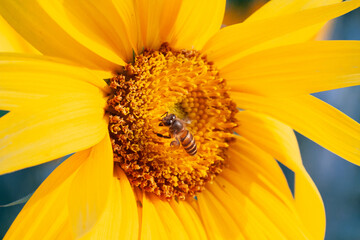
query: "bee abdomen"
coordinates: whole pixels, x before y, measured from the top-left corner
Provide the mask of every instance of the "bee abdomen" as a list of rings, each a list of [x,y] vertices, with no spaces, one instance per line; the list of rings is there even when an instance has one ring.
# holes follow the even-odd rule
[[[194,155],[197,153],[197,149],[194,137],[193,136],[188,130],[185,130],[186,134],[182,134],[181,138],[180,136],[180,141],[185,150],[188,154],[193,156]]]

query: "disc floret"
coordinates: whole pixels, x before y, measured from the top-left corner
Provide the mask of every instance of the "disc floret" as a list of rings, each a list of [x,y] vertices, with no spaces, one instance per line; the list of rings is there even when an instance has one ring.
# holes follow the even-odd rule
[[[204,189],[204,185],[221,172],[227,160],[226,151],[233,138],[232,130],[236,125],[235,119],[236,107],[228,96],[225,80],[221,78],[214,65],[198,52],[194,50],[172,50],[165,42],[158,51],[145,49],[142,54],[135,57],[134,63],[126,65],[123,72],[110,80],[109,84],[112,90],[112,94],[108,100],[109,128],[114,154],[114,162],[122,168],[133,186],[155,194],[164,199],[184,199],[189,196],[193,196]],[[169,145],[172,140],[159,137],[157,133],[168,135],[168,129],[158,125],[164,112],[172,113],[186,123],[186,128],[194,136],[198,151],[196,155],[191,156],[181,147],[175,148]]]

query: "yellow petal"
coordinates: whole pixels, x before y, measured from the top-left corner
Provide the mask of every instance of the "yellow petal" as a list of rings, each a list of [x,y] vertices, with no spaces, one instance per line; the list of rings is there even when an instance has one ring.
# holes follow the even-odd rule
[[[142,207],[142,220],[141,239],[190,239],[182,223],[170,205],[169,202],[160,200],[156,195],[146,193],[143,198]]]
[[[223,175],[228,175],[227,178],[219,176],[216,180],[216,184],[214,184],[209,187],[209,191],[212,192],[228,211],[237,222],[242,225],[242,232],[246,240],[247,239],[268,239],[269,236],[274,239],[312,239],[306,232],[296,213],[291,210],[279,199],[271,193],[267,192],[266,186],[257,186],[257,183],[250,183],[245,189],[241,186],[236,185],[235,181],[244,180],[245,176],[240,177],[241,173],[237,174],[224,171]],[[258,200],[254,199],[256,196]]]
[[[165,1],[167,0],[159,2],[163,8],[160,18],[163,19],[160,21],[159,34],[160,42],[168,42],[170,35],[169,37],[170,32],[174,30],[174,25],[179,15],[179,13],[182,8],[181,6],[184,4],[184,0],[178,1]]]
[[[121,217],[122,221],[120,227],[118,225],[118,228],[122,235],[123,239],[138,239],[138,235],[140,230],[140,222],[138,216],[138,206],[133,189],[128,180],[126,176],[119,166],[115,166],[115,171],[119,179],[121,192],[121,204],[122,208]]]
[[[5,53],[0,53],[0,82],[2,90],[13,90],[31,93],[63,93],[71,91],[99,93],[99,91],[88,85],[92,85],[104,91],[107,86],[103,79],[99,76],[105,76],[104,73],[100,75],[101,71],[90,71],[82,67],[71,66],[67,62],[63,62],[59,59],[41,56],[27,54]],[[21,84],[14,83],[22,80]],[[36,81],[41,81],[37,86]],[[71,82],[73,82],[73,86],[70,86]],[[22,84],[25,84],[22,88]],[[63,87],[62,84],[66,84]],[[80,81],[85,83],[78,82]]]
[[[300,96],[289,98],[269,98],[247,94],[238,93],[234,93],[233,98],[239,108],[251,110],[267,114],[281,121],[300,133],[336,154],[353,163],[359,165],[360,163],[360,125],[356,122],[338,110],[316,98],[309,95]]]
[[[297,216],[301,218],[303,226],[300,231],[304,232],[305,235],[311,235],[313,239],[323,239],[325,232],[325,211],[321,197],[314,183],[303,166],[299,155],[292,158],[300,158],[298,159],[284,159],[282,155],[278,159],[294,171],[295,175],[295,201],[292,207],[290,201],[288,201],[291,197],[279,188],[282,192],[277,191],[272,194],[274,196],[278,196],[294,213],[294,208],[295,206]],[[237,172],[244,171],[244,167],[249,164],[245,159],[253,160],[263,159],[258,164],[258,166],[264,167],[266,171],[259,171],[257,168],[255,176],[257,176],[263,172],[273,173],[277,172],[273,170],[279,167],[275,165],[273,161],[263,161],[267,158],[258,157],[254,156],[262,152],[262,151],[254,146],[250,148],[247,142],[242,141],[238,148],[241,151],[236,155],[247,155],[246,159],[242,158],[240,162],[238,160]],[[286,149],[284,146],[278,146],[275,141],[272,149],[268,152],[274,156],[276,156],[276,148]],[[244,185],[246,189],[246,184],[244,181],[236,180],[236,177],[230,177],[229,182],[233,179],[238,186]],[[285,185],[283,181],[274,184],[268,185],[274,192],[274,186],[279,187]],[[266,129],[265,134],[271,131],[262,126],[262,129]],[[254,144],[261,145],[260,141],[256,141]],[[287,140],[292,141],[291,137],[283,139]],[[278,143],[281,145],[289,145],[285,143]],[[259,199],[255,194],[253,199]],[[291,147],[295,148],[298,146],[293,146]],[[273,163],[272,168],[270,163]],[[243,152],[245,154],[239,154]],[[278,174],[272,174],[276,176]]]
[[[311,8],[333,4],[339,2],[339,0],[329,0],[325,1],[321,0],[297,0],[287,1],[277,0],[273,0],[268,2],[246,19],[245,21],[255,21],[262,20],[280,15],[284,15]]]
[[[235,180],[230,177],[230,182],[235,182],[235,186],[239,187],[239,190],[246,190],[251,185],[251,190],[247,196],[256,204],[264,207],[263,211],[269,212],[268,216],[273,216],[270,212],[275,210],[268,209],[267,204],[275,206],[278,205],[284,211],[284,215],[288,214],[290,219],[296,220],[297,214],[294,207],[294,201],[286,180],[282,171],[278,164],[272,156],[248,140],[242,137],[237,137],[235,142],[231,146],[229,150],[230,167],[224,170],[224,178],[229,178],[232,174],[236,178],[241,177],[242,181]],[[278,228],[282,228],[284,224],[279,224]],[[267,198],[270,199],[266,202],[262,201]],[[290,229],[289,225],[286,229]],[[274,201],[273,204],[269,201]],[[276,217],[272,220],[275,221]]]
[[[123,65],[127,62],[132,61],[133,53],[133,47],[134,43],[131,43],[128,34],[135,33],[136,25],[134,10],[131,1],[122,1],[120,6],[116,2],[119,12],[111,0],[100,1],[80,1],[76,2],[72,1],[48,1],[44,0],[40,2],[41,7],[51,16],[54,21],[72,37],[82,45],[87,47],[101,56],[115,63]]]
[[[205,230],[208,235],[209,239],[245,239],[245,238],[241,230],[241,226],[243,223],[237,221],[232,217],[233,213],[226,208],[223,203],[216,198],[211,192],[207,191],[203,191],[198,197],[197,204],[201,218],[205,228]]]
[[[238,59],[242,56],[246,55],[246,52],[251,52],[251,48],[256,47],[260,44],[308,26],[327,21],[344,14],[360,6],[360,0],[353,0],[326,6],[308,9],[291,14],[280,16],[258,21],[242,23],[230,26],[222,29],[209,40],[204,46],[203,51],[207,56],[209,61],[214,61],[219,68],[220,68]]]
[[[101,218],[94,228],[87,234],[81,239],[124,239],[137,239],[138,230],[134,228],[134,226],[138,227],[136,202],[131,188],[128,181],[126,185],[129,185],[129,189],[122,189],[117,178],[112,178],[111,186],[107,204],[103,214]],[[127,194],[132,195],[133,201],[129,202],[123,201],[128,198]],[[128,209],[136,210],[134,211],[128,211]]]
[[[322,239],[325,233],[325,212],[321,197],[315,185],[302,164],[300,153],[295,135],[292,129],[288,126],[280,122],[275,119],[263,114],[246,111],[238,113],[239,126],[236,130],[237,133],[249,140],[270,154],[276,159],[280,161],[289,168],[295,172],[295,206],[304,224],[315,239]]]
[[[295,174],[295,184],[294,188],[296,189],[295,194],[295,205],[300,216],[303,220],[304,225],[308,228],[315,240],[316,239],[324,239],[326,222],[325,215],[325,211],[321,196],[314,183],[304,167],[305,166],[300,166],[294,170]]]
[[[182,3],[181,1],[174,1],[158,0],[154,1],[142,0],[134,1],[135,7],[136,12],[138,20],[138,29],[141,40],[138,45],[138,51],[141,52],[144,46],[145,48],[158,49],[162,41],[161,41],[160,37],[172,28],[179,10]]]
[[[20,106],[27,104],[29,100],[36,99],[54,94],[68,93],[72,92],[76,93],[87,93],[103,95],[108,91],[106,83],[93,71],[90,72],[85,69],[61,63],[55,62],[55,60],[40,56],[0,53],[0,109],[9,110],[13,110]]]
[[[28,1],[10,0],[4,0],[0,7],[0,13],[5,19],[15,30],[38,50],[42,53],[46,55],[58,57],[70,60],[77,64],[91,68],[113,71],[117,70],[119,62],[110,62],[115,59],[109,59],[110,52],[104,51],[98,49],[99,45],[91,44],[87,45],[83,45],[83,42],[79,41],[58,24],[56,16],[53,19],[37,1],[33,0]]]
[[[142,189],[138,188],[133,188],[133,193],[134,193],[137,205],[138,214],[139,224],[139,234],[140,234],[142,222],[142,211],[143,206],[142,201],[143,203],[143,197],[144,193]]]
[[[205,229],[198,215],[192,207],[189,202],[183,201],[171,201],[170,204],[175,213],[179,218],[183,225],[190,239],[205,239],[207,238],[206,234]]]
[[[245,141],[238,141],[239,145],[234,147],[234,151],[239,152],[235,154],[230,154],[233,166],[228,169],[224,170],[223,177],[215,180],[218,184],[218,188],[210,189],[217,196],[221,196],[222,190],[232,197],[222,197],[219,201],[224,202],[230,211],[232,205],[240,209],[242,214],[242,219],[248,219],[247,223],[244,230],[248,234],[247,238],[251,238],[252,229],[258,225],[262,226],[259,229],[260,235],[265,235],[274,236],[275,239],[308,239],[309,235],[301,222],[295,208],[293,200],[282,172],[275,160],[268,155],[266,158],[250,158],[262,151]],[[267,174],[263,176],[263,172],[270,173],[278,178],[282,178],[282,181],[275,184],[271,183],[272,181]],[[248,155],[240,151],[245,149],[252,154]],[[257,170],[262,168],[260,174]]]
[[[68,227],[68,216],[67,201],[71,184],[75,174],[74,174],[89,155],[89,149],[75,154],[68,159],[53,171],[47,179],[43,182],[30,199],[19,214],[8,231],[4,239],[53,239],[58,236],[70,232]]]
[[[106,134],[105,138],[92,148],[87,159],[77,172],[71,184],[68,201],[70,222],[74,233],[76,237],[80,237],[87,233],[100,219],[104,211],[109,196],[110,190],[113,180],[113,153],[109,135]]]
[[[138,46],[140,51],[142,47],[158,49],[161,43],[165,42],[169,42],[171,46],[179,49],[182,48],[191,49],[193,48],[200,49],[209,38],[220,29],[225,9],[225,1],[207,1],[203,0],[194,2],[189,0],[177,1],[170,1],[162,0],[152,1],[143,0],[135,2],[139,21],[139,28],[142,41],[142,45]]]
[[[327,1],[319,0],[297,0],[291,1],[273,0],[270,1],[244,21],[246,22],[251,21],[252,22],[269,18],[281,15],[284,15],[307,9],[328,5],[341,2],[341,0],[325,0]],[[321,23],[313,25],[280,37],[269,41],[256,47],[255,51],[259,51],[265,49],[272,48],[278,46],[304,42],[314,38],[325,24],[326,22]]]
[[[0,90],[0,97],[1,95],[0,102],[0,109],[5,110],[12,111],[20,106],[25,103],[25,104],[34,99],[38,99],[44,96],[39,94],[21,93],[13,91],[6,91]]]
[[[237,91],[271,96],[306,94],[357,85],[360,84],[360,41],[316,41],[270,49],[247,56],[221,69],[221,76],[225,78],[233,91]]]
[[[193,49],[191,48],[201,49],[205,42],[219,30],[223,20],[225,9],[226,1],[223,0],[219,1],[212,1],[200,0],[196,1],[187,0],[183,1],[175,23],[168,35],[164,40],[170,43],[170,45],[178,48]]]
[[[104,113],[103,107],[105,103],[101,96],[90,94],[65,94],[33,100],[0,118],[0,174],[8,173],[14,171],[46,162],[80,150],[88,148],[99,142],[107,132],[107,124],[103,117]]]
[[[238,126],[235,130],[239,135],[249,140],[270,154],[276,159],[280,161],[291,169],[296,169],[296,166],[302,165],[300,153],[295,135],[293,129],[281,122],[267,115],[250,111],[242,111],[237,113],[237,119],[239,122]]]
[[[244,172],[244,177],[248,177],[249,179],[240,184],[246,186],[246,182],[253,182],[258,181],[260,185],[265,185],[269,192],[272,192],[272,194],[280,199],[290,208],[293,202],[293,198],[285,178],[282,171],[279,166],[271,155],[248,140],[241,137],[237,137],[235,142],[229,150],[229,156],[231,156],[230,167],[228,168],[239,173],[243,170]]]
[[[28,43],[17,32],[6,22],[4,18],[0,15],[0,52],[13,52],[32,53],[36,53],[37,51]]]
[[[110,72],[106,71],[96,70],[92,70],[88,69],[91,73],[92,74],[98,77],[97,78],[97,79],[101,79],[100,83],[101,81],[101,83],[105,82],[102,80],[106,80],[110,78],[114,77],[114,74]],[[105,85],[102,89],[106,88],[107,87],[109,86]]]

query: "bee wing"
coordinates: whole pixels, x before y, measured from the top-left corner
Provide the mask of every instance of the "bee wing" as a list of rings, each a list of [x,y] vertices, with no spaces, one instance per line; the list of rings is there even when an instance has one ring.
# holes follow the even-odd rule
[[[192,123],[191,122],[190,118],[186,117],[187,118],[181,120],[187,125]]]

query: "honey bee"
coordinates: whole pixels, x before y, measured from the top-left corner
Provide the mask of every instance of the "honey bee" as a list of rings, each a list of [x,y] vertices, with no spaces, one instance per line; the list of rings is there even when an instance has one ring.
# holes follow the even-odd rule
[[[168,112],[167,112],[162,116],[166,115],[166,116],[162,118],[160,124],[159,122],[159,126],[165,126],[169,127],[169,135],[171,136],[165,136],[159,133],[155,133],[160,137],[167,138],[175,138],[175,140],[171,142],[170,146],[175,147],[179,147],[181,142],[181,144],[189,155],[194,156],[197,152],[197,148],[194,137],[193,136],[190,132],[190,131],[186,129],[185,125],[186,125],[184,121],[176,117],[175,114],[168,114]]]

